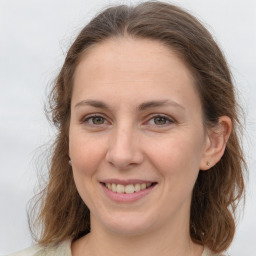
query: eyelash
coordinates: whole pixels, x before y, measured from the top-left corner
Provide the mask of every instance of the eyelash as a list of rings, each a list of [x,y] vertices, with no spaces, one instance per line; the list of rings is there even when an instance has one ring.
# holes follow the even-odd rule
[[[158,125],[154,123],[155,124],[151,124],[154,126],[155,125],[159,127],[164,127],[173,123],[175,123],[175,120],[166,115],[160,114],[156,114],[152,116],[146,121],[148,122],[152,120],[156,120],[154,119],[159,118],[166,120],[164,121],[167,123]]]
[[[82,125],[83,123],[87,123],[92,126],[98,126],[103,124],[99,124],[97,125],[98,124],[89,123],[90,118],[92,120],[95,118],[102,118],[104,122],[104,125],[106,120],[108,120],[103,116],[100,114],[95,114],[87,116],[81,120]]]
[[[86,123],[91,126],[102,126],[106,124],[107,120],[105,117],[100,114],[95,114],[87,116],[81,120],[82,125],[83,124]],[[160,114],[154,114],[156,115],[151,115],[150,118],[144,123],[149,123],[150,121],[155,119],[158,118],[163,118],[166,123],[158,125],[154,123],[155,124],[150,124],[150,126],[164,127],[176,122],[175,120],[166,115]],[[89,121],[94,119],[95,118],[102,118],[104,123],[100,124],[89,123],[91,122]]]

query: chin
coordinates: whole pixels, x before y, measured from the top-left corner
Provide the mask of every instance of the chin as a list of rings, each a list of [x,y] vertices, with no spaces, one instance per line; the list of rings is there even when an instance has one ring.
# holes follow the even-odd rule
[[[112,215],[109,220],[108,222],[106,217],[104,220],[103,224],[106,229],[113,233],[115,233],[122,236],[135,236],[143,234],[148,232],[151,230],[153,221],[147,220],[147,219],[145,215],[146,214],[138,216],[137,214],[121,214],[123,215],[115,216],[117,215]]]

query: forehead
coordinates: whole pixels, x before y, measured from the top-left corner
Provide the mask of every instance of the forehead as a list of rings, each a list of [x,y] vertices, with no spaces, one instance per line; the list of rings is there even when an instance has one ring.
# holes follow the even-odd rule
[[[146,39],[136,39],[129,37],[116,37],[104,41],[89,48],[82,56],[75,73],[77,74],[81,68],[89,70],[98,69],[98,71],[103,71],[103,69],[107,72],[107,68],[110,69],[123,72],[130,72],[131,77],[139,72],[147,72],[147,78],[152,73],[151,79],[154,74],[161,72],[167,74],[171,67],[173,71],[180,73],[190,80],[194,80],[187,64],[179,57],[177,52],[159,41]],[[118,72],[113,73],[113,77],[118,75]],[[87,76],[89,80],[91,76]]]
[[[175,51],[157,41],[143,39],[125,38],[113,38],[91,47],[89,51],[85,53],[77,67],[74,78],[74,96],[79,97],[86,96],[90,97],[90,94],[97,93],[101,93],[104,95],[111,93],[117,96],[127,96],[135,98],[141,96],[152,98],[153,96],[161,98],[164,95],[179,97],[181,101],[186,101],[186,97],[190,97],[192,92],[197,100],[198,100],[194,78],[188,67],[177,55]]]

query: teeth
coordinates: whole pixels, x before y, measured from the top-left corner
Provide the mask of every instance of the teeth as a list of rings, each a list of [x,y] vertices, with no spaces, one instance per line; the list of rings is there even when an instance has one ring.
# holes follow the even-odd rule
[[[142,189],[140,190],[146,189],[146,184],[144,183],[142,184],[141,184],[140,188]]]
[[[151,186],[153,184],[151,183],[133,184],[131,184],[127,185],[106,183],[105,186],[110,190],[114,192],[120,193],[124,193],[131,194],[129,193],[140,192],[138,191],[143,190]]]
[[[112,184],[111,189],[114,193],[115,192],[117,191],[116,184]]]
[[[124,185],[119,184],[118,183],[116,187],[117,193],[124,193],[125,189]]]
[[[135,184],[134,188],[135,187],[134,191],[135,190],[137,192],[139,192],[141,188],[140,189],[140,184]]]
[[[125,186],[125,193],[130,193],[128,194],[133,193],[134,193],[134,185],[129,185]]]

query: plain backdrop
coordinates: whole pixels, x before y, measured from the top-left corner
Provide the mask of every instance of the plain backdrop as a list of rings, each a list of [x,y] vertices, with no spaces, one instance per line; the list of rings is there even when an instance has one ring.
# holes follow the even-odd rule
[[[44,114],[44,104],[49,86],[57,74],[63,62],[66,52],[72,41],[81,29],[95,14],[106,6],[121,1],[87,0],[0,0],[0,145],[0,255],[4,255],[32,245],[32,241],[27,220],[27,204],[36,191],[37,179],[37,172],[46,170],[45,157],[49,143],[54,135],[54,129],[48,123]],[[244,143],[249,170],[249,180],[247,184],[247,199],[244,213],[240,217],[240,221],[234,241],[228,252],[233,256],[251,256],[256,255],[256,218],[256,173],[255,169],[256,163],[256,35],[256,0],[179,0],[181,1],[171,1],[189,10],[202,21],[214,36],[224,52],[232,71],[240,102],[244,109],[245,115],[244,126],[245,130]],[[123,1],[121,3],[135,3],[139,1]]]

